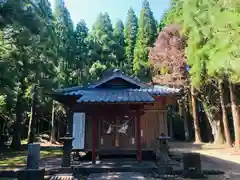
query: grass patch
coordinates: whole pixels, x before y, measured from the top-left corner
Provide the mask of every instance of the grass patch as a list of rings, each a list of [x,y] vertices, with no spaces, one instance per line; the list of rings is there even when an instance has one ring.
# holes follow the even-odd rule
[[[8,166],[13,167],[20,166],[24,166],[26,165],[27,155],[27,150],[23,151],[10,151],[2,153],[0,153],[0,166]],[[41,159],[55,157],[62,155],[62,151],[59,149],[60,150],[55,149],[57,150],[53,149],[55,150],[41,150],[40,155],[40,157]]]

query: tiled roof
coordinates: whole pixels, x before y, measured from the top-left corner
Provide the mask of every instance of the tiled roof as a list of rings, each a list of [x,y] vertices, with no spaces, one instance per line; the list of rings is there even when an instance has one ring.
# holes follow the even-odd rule
[[[147,88],[133,89],[136,91],[147,92],[152,95],[165,95],[176,94],[180,93],[180,89],[170,88],[165,86],[161,86],[156,85],[152,86],[151,86]]]
[[[153,86],[141,83],[139,79],[129,76],[125,75],[125,74],[118,70],[114,70],[104,74],[102,78],[85,88],[79,86],[68,88],[62,89],[55,91],[58,95],[59,94],[66,96],[76,96],[78,103],[91,102],[153,102],[155,99],[151,96],[161,96],[175,94],[177,94],[181,91],[178,89],[171,88],[164,86]],[[137,88],[134,89],[130,88],[121,89],[117,88],[97,88],[101,85],[115,78],[120,78],[132,84],[135,84]]]
[[[100,93],[107,91],[107,92],[112,91],[127,91],[142,92],[146,92],[152,95],[164,95],[177,94],[181,91],[179,89],[171,88],[163,86],[150,86],[146,88],[134,89],[116,89],[118,90],[112,89],[100,89],[86,88],[76,87],[71,89],[73,90],[60,91],[58,91],[64,95],[77,96],[81,96],[88,93],[98,92],[102,92]]]
[[[134,91],[129,89],[121,90],[112,90],[108,89],[110,90],[81,90],[69,93],[63,93],[66,95],[78,95],[82,96],[76,101],[79,103],[83,103],[100,102],[118,102],[116,103],[123,102],[154,102],[154,98],[147,92]]]
[[[147,87],[147,85],[141,82],[137,77],[133,76],[129,76],[125,74],[118,69],[114,69],[113,71],[108,72],[104,75],[98,80],[94,82],[93,82],[87,87],[90,88],[95,88],[102,84],[115,78],[120,78],[131,83],[136,85],[141,88],[146,87]]]

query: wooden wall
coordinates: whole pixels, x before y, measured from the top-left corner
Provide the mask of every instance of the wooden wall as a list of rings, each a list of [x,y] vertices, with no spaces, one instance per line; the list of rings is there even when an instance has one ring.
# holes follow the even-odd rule
[[[85,149],[91,149],[92,147],[92,118],[94,118],[88,115],[86,115],[85,128],[86,126],[85,133]],[[96,145],[97,149],[99,146],[99,142],[97,139],[97,147]],[[97,128],[97,135],[99,135],[99,128]],[[97,127],[99,127],[99,122],[97,119]]]
[[[157,137],[162,133],[166,133],[164,134],[168,135],[167,116],[166,105],[167,101],[170,101],[168,99],[164,97],[159,97],[161,98],[156,98],[155,97],[156,101],[153,105],[145,105],[144,108],[145,113],[141,116],[141,120],[142,140],[142,146],[143,150],[151,150],[155,149],[157,141]]]
[[[162,133],[168,134],[167,112],[167,105],[175,103],[175,98],[169,97],[158,97],[153,105],[145,105],[144,108],[144,115],[142,115],[140,120],[142,141],[142,149],[145,150],[154,150],[156,146],[157,141],[157,137]],[[92,117],[86,115],[86,122],[85,149],[87,150],[91,150],[92,144]],[[99,133],[100,123],[98,118],[97,121],[97,149],[99,149],[100,142]],[[135,145],[127,147],[124,145],[123,149],[129,149],[136,150],[136,146]],[[126,137],[125,141],[129,141],[130,136],[126,136]],[[135,141],[136,143],[136,139],[135,137]]]
[[[162,111],[157,111],[159,112],[146,112],[141,118],[141,122],[142,140],[142,148],[147,150],[151,150],[155,148],[156,146],[157,141],[157,137],[162,133],[168,134],[167,124],[166,117],[166,112]]]

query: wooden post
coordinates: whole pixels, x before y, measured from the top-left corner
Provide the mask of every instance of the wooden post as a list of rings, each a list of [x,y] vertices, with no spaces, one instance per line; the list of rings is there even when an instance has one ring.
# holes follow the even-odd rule
[[[137,155],[137,159],[140,163],[142,160],[142,149],[141,134],[140,119],[140,114],[141,116],[140,111],[140,109],[138,109],[136,117],[136,133],[137,149],[138,153]]]
[[[96,133],[97,129],[97,123],[96,118],[94,115],[92,118],[92,164],[96,164],[96,149],[97,135],[97,131]]]

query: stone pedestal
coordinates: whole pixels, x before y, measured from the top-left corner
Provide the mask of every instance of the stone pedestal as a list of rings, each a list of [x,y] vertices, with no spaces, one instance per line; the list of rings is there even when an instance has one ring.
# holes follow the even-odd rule
[[[72,145],[72,141],[75,139],[73,138],[68,135],[67,135],[64,137],[60,138],[60,140],[64,143],[63,150],[62,163],[62,167],[69,167],[71,164],[71,157]]]
[[[28,150],[27,161],[27,165],[26,169],[20,170],[18,173],[18,180],[44,180],[45,169],[43,168],[39,168],[40,154],[40,144],[28,144]]]
[[[40,144],[28,144],[28,149],[27,164],[27,169],[37,169],[39,168],[40,154]]]
[[[43,168],[39,168],[41,169],[28,169],[20,170],[18,173],[18,180],[44,180],[45,169]]]
[[[204,176],[201,169],[201,163],[200,154],[198,153],[184,153],[183,156],[183,165],[184,167],[183,176],[187,178],[200,178]]]

